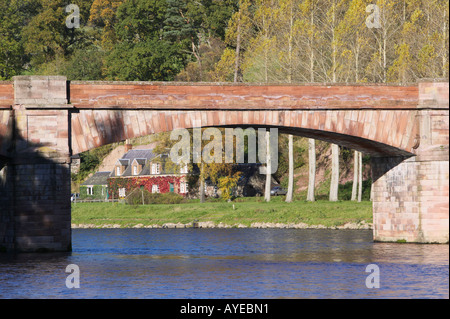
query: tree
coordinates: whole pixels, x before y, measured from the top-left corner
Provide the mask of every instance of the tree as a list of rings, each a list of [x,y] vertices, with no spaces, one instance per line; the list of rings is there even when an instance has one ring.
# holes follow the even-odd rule
[[[67,1],[61,0],[48,0],[28,1],[23,2],[24,7],[28,3],[33,3],[31,13],[26,8],[26,22],[21,32],[23,43],[24,53],[30,57],[28,72],[43,75],[53,74],[60,75],[65,73],[67,61],[76,50],[92,45],[92,41],[91,36],[82,23],[87,17],[92,0],[74,0],[71,4],[77,5],[80,10],[80,28],[74,27],[68,27],[66,23],[70,15],[66,11]]]
[[[206,177],[205,166],[203,162],[201,163],[200,172],[200,177],[199,175],[200,183],[199,189],[200,197],[200,203],[205,203],[206,198],[205,195],[205,183]]]
[[[115,29],[115,25],[117,21],[116,14],[117,11],[124,1],[125,0],[94,0],[91,7],[89,19],[89,22],[101,30],[101,44],[102,48],[109,51],[113,49],[115,44],[117,40]]]
[[[309,180],[308,184],[307,201],[315,201],[315,185],[316,163],[316,155],[315,144],[315,140],[310,138],[309,140],[308,138],[308,143],[309,165]]]
[[[314,83],[318,77],[318,73],[316,67],[317,62],[316,59],[318,46],[317,44],[320,37],[318,26],[317,26],[319,2],[318,0],[306,0],[299,4],[300,11],[299,17],[295,22],[295,27],[298,31],[298,35],[294,39],[296,42],[296,46],[302,49],[301,51],[304,52],[304,57],[299,61],[305,61],[300,63],[301,67],[304,71],[299,74],[301,81]]]
[[[30,1],[8,0],[0,1],[0,80],[6,80],[11,78],[16,75],[20,74],[23,69],[24,65],[28,60],[29,56],[25,54],[23,41],[21,32],[28,15],[32,15],[35,8]]]
[[[275,4],[274,0],[256,0],[257,8],[255,11],[253,20],[255,25],[259,32],[257,36],[255,37],[251,52],[260,52],[262,62],[263,82],[269,83],[269,70],[272,64],[269,60],[274,58],[273,50],[275,46],[274,36],[275,22]]]
[[[182,1],[178,0],[166,0],[167,9],[165,15],[163,31],[163,38],[167,39],[172,42],[180,42],[184,44],[182,46],[191,47],[191,51],[197,60],[201,65],[201,61],[198,49],[199,40],[197,36],[200,30],[202,19],[200,11],[200,16],[193,14],[194,10],[193,8],[198,8],[203,9],[203,4],[192,6],[190,13],[188,10],[188,6],[193,1],[185,0]]]
[[[337,201],[338,199],[339,174],[339,146],[335,144],[331,144],[332,154],[332,167],[331,178],[330,189],[329,200],[332,201]]]
[[[358,154],[359,152],[355,150],[354,152],[354,156],[353,175],[353,180],[352,189],[351,200],[354,201],[356,200],[357,196],[357,191],[359,179],[358,177],[359,171],[358,167],[359,161],[359,156]]]
[[[413,52],[418,46],[413,42],[421,42],[421,40],[415,40],[420,33],[420,29],[424,26],[420,26],[420,21],[423,17],[423,13],[418,3],[414,3],[413,8],[411,2],[417,2],[414,0],[411,1],[403,0],[403,8],[401,16],[401,24],[399,24],[399,31],[397,34],[398,38],[398,42],[395,46],[395,57],[392,64],[387,71],[387,81],[389,82],[406,83],[415,80],[415,74],[416,70],[421,68],[421,66],[425,64],[429,65],[428,61],[425,63],[418,63],[418,61],[414,61]],[[426,54],[427,58],[433,55],[433,50]],[[420,67],[415,67],[414,64],[420,64]]]
[[[75,50],[68,60],[65,69],[61,73],[66,76],[69,81],[78,80],[99,80],[103,79],[103,66],[104,52],[98,50],[98,47],[92,46],[87,48]]]
[[[272,173],[271,175],[272,167],[271,157],[270,136],[270,131],[268,130],[265,137],[266,141],[266,171],[265,192],[265,200],[266,202],[270,202],[271,198],[271,191]]]
[[[295,69],[297,69],[299,64],[299,51],[294,40],[298,35],[299,30],[295,22],[299,17],[299,8],[297,0],[281,0],[276,15],[276,31],[277,45],[279,53],[278,58],[281,71],[288,83],[294,82],[294,77]]]
[[[60,0],[39,0],[39,11],[29,22],[23,29],[22,34],[24,41],[24,47],[25,53],[31,55],[31,65],[37,67],[42,64],[51,62],[57,58],[63,59],[69,52],[70,44],[74,43],[74,35],[80,33],[75,29],[68,29],[65,24],[66,15],[64,1]]]
[[[437,45],[436,53],[436,57],[440,66],[438,69],[442,71],[438,73],[440,77],[448,79],[449,75],[449,0],[440,1],[434,0],[432,4],[434,8],[435,17],[429,20],[434,24],[433,29],[435,30],[433,38],[439,45]]]
[[[339,53],[338,55],[341,65],[342,63],[341,76],[345,82],[352,81],[357,83],[363,80],[363,67],[365,63],[367,63],[368,56],[367,52],[369,35],[368,34],[369,30],[365,23],[366,17],[366,11],[367,1],[363,0],[351,0],[349,7],[339,24],[336,31],[336,36]]]
[[[201,7],[197,4],[201,3],[203,8],[202,13],[203,18],[202,21],[202,33],[206,35],[207,38],[212,37],[218,37],[223,41],[225,38],[225,34],[228,23],[230,19],[233,14],[238,8],[239,2],[235,0],[224,0],[220,1],[210,0],[204,0],[198,1],[192,1],[192,7],[199,9]]]
[[[391,82],[402,83],[412,82],[422,78],[427,78],[448,77],[448,1],[437,1],[435,0],[424,2],[416,0],[403,0],[402,12],[398,30],[395,35],[396,42],[394,55],[391,64],[388,69],[387,76],[387,81]]]
[[[223,69],[218,65],[224,53],[225,45],[223,41],[218,38],[210,37],[207,42],[202,42],[198,48],[199,60],[189,62],[186,66],[176,77],[176,81],[195,82],[211,82],[218,81],[222,82],[227,80],[222,74],[230,74],[230,67],[226,67]]]
[[[358,152],[358,171],[359,169],[358,176],[358,185],[359,183],[358,192],[358,202],[361,202],[362,198],[362,189],[363,185],[362,180],[362,153],[360,152]]]
[[[106,74],[107,79],[119,81],[168,81],[173,80],[178,73],[182,70],[186,62],[186,56],[182,54],[180,48],[175,44],[154,38],[136,44],[125,42],[116,45],[114,50],[110,53],[106,59]]]
[[[320,66],[321,72],[327,81],[335,83],[341,80],[340,76],[342,73],[342,67],[339,61],[338,31],[338,27],[348,6],[347,5],[349,0],[332,0],[325,2],[327,5],[323,3],[319,6],[318,24],[322,41],[320,42],[316,41],[318,56],[316,56],[317,62]]]
[[[219,178],[218,182],[219,188],[221,191],[221,198],[227,201],[232,199],[233,197],[233,189],[236,187],[239,180],[241,176],[240,172],[233,173],[235,174],[224,176]]]
[[[166,16],[166,2],[163,0],[150,1],[140,0],[129,0],[131,1],[126,1],[117,8],[115,16],[117,20],[114,25],[118,41],[123,42],[138,43],[157,38],[161,40],[165,26],[164,24]]]
[[[289,179],[288,185],[288,189],[286,198],[286,202],[292,202],[293,198],[294,180],[294,166],[293,145],[293,135],[289,134],[288,136],[289,142],[289,166],[288,181]]]
[[[207,129],[205,129],[202,134],[202,160],[201,165],[202,169],[201,177],[201,181],[210,180],[213,184],[218,185],[222,195],[222,199],[229,200],[232,198],[232,191],[239,181],[241,174],[237,169],[236,164],[237,158],[237,154],[233,153],[231,160],[225,157],[226,153],[224,152],[223,145],[227,145],[226,134],[223,133],[224,129],[215,129],[211,131],[212,135],[205,134]],[[231,148],[236,149],[234,146],[235,142],[235,138],[233,136]],[[215,147],[210,148],[210,144],[215,144]],[[218,137],[223,139],[221,141],[217,141]],[[211,141],[211,135],[213,138]],[[212,162],[211,159],[215,159]]]
[[[234,13],[229,21],[228,27],[225,34],[225,44],[235,47],[235,51],[234,72],[233,81],[236,82],[240,81],[241,73],[241,51],[244,43],[248,37],[250,33],[251,27],[251,22],[250,17],[249,8],[251,4],[250,0],[239,0],[238,10]]]
[[[158,142],[154,150],[154,154],[164,154],[168,152],[171,154],[170,160],[166,161],[166,165],[175,165],[174,168],[178,169],[175,164],[171,162],[175,157],[179,157],[176,162],[180,161],[189,165],[191,171],[195,170],[195,166],[199,168],[199,173],[196,178],[191,179],[190,186],[192,189],[198,182],[201,203],[205,202],[205,184],[207,180],[218,186],[222,193],[222,198],[227,200],[232,198],[232,190],[240,179],[241,173],[236,167],[237,158],[237,154],[233,154],[232,158],[227,157],[223,149],[223,145],[227,145],[226,133],[222,134],[224,129],[212,128],[203,128],[205,129],[194,128],[191,133],[184,131],[176,131],[160,134],[156,140]],[[235,141],[233,137],[231,149],[235,149],[234,145]],[[178,154],[182,149],[182,155]],[[181,141],[179,138],[181,134]]]
[[[374,52],[372,55],[371,59],[366,68],[366,72],[368,76],[369,81],[387,83],[387,73],[392,59],[394,44],[398,34],[399,26],[398,21],[400,21],[400,12],[397,6],[397,1],[391,0],[378,0],[376,4],[379,8],[380,12],[379,19],[379,27],[370,29],[375,40],[376,46],[372,48]]]
[[[149,2],[144,0],[133,0],[124,2],[117,10],[117,22],[115,27],[115,31],[118,41],[113,50],[108,54],[105,73],[108,79],[133,81],[137,80],[150,81],[154,80],[159,81],[173,80],[178,73],[183,69],[187,62],[188,56],[185,43],[176,41],[173,42],[168,39],[162,39],[166,10],[165,6],[165,1],[161,0]]]
[[[210,0],[189,0],[184,2],[186,3],[184,10],[172,11],[171,19],[191,25],[190,41],[192,57],[183,71],[177,76],[177,80],[188,81],[205,81],[209,82],[216,81],[232,81],[235,60],[233,51],[230,57],[231,48],[225,46],[225,31],[234,9],[237,8],[237,3],[233,0],[218,1]],[[173,26],[171,32],[178,32]],[[168,30],[167,25],[164,30]],[[173,1],[177,3],[180,1]]]

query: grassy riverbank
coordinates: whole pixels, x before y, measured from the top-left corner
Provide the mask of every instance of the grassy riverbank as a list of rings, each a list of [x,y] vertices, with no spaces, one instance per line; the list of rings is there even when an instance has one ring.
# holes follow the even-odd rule
[[[335,202],[323,201],[310,202],[298,201],[291,203],[286,203],[280,198],[273,198],[271,202],[267,203],[255,198],[250,198],[237,202],[230,203],[222,202],[209,202],[201,204],[197,201],[191,201],[181,204],[147,205],[133,206],[120,203],[80,203],[72,204],[72,227],[160,227],[175,224],[191,225],[194,220],[207,227],[221,226],[236,227],[284,227],[284,226],[305,228],[310,227],[327,227],[334,228],[346,225],[351,228],[363,228],[372,223],[372,203],[367,201],[359,203],[348,201]]]

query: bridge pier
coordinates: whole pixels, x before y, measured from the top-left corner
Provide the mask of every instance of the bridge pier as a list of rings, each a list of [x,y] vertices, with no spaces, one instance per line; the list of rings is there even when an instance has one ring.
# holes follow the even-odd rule
[[[373,199],[373,213],[374,241],[399,241],[423,243],[448,243],[449,239],[449,116],[448,83],[426,82],[419,83],[419,103],[416,118],[417,131],[416,144],[413,148],[414,156],[408,158],[402,157],[372,157]]]
[[[70,121],[67,100],[66,79],[63,77],[23,76],[14,78],[15,101],[11,114],[11,140],[9,152],[11,156],[2,160],[0,183],[2,190],[2,212],[0,216],[2,223],[0,230],[0,249],[8,251],[32,252],[39,251],[71,251],[70,164],[69,133]]]
[[[26,161],[14,161],[10,166],[13,194],[10,203],[6,220],[9,225],[5,240],[5,249],[24,252],[71,251],[70,180],[70,173],[68,164],[55,162],[44,158],[31,157]]]
[[[391,157],[389,158],[372,158],[372,173],[374,178],[373,189],[373,232],[375,241],[430,243],[448,243],[449,239],[449,160],[423,160],[413,157],[408,159]]]
[[[14,212],[12,208],[13,188],[12,167],[9,162],[6,158],[0,158],[0,208],[1,206],[0,215],[0,252],[5,251],[10,251],[14,250]]]

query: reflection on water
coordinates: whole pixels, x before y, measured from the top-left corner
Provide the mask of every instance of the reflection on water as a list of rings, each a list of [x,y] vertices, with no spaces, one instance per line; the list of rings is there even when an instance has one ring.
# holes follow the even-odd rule
[[[231,229],[73,229],[73,252],[65,254],[38,254],[0,255],[0,298],[449,298],[449,245],[429,245],[372,243],[372,231],[355,230]],[[65,269],[68,264],[77,264],[80,269],[80,289],[68,289],[65,285],[66,276]],[[377,264],[380,269],[380,289],[368,289],[364,283],[369,274],[364,271],[368,264]]]

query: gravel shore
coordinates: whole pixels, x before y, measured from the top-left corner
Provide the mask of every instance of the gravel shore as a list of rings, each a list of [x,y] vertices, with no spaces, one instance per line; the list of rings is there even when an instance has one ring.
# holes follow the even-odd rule
[[[249,226],[241,224],[228,225],[223,223],[216,224],[210,221],[198,222],[195,228],[267,228],[290,229],[372,229],[373,224],[364,222],[356,223],[346,223],[345,225],[328,227],[323,225],[310,225],[303,223],[294,224],[272,223],[263,223],[259,222],[253,223]],[[166,228],[170,229],[181,228],[194,228],[192,223],[185,224],[179,223],[167,223],[162,225],[148,225],[138,224],[131,226],[124,226],[117,224],[105,224],[101,225],[87,224],[72,224],[72,229],[98,228],[96,229],[107,228]]]

